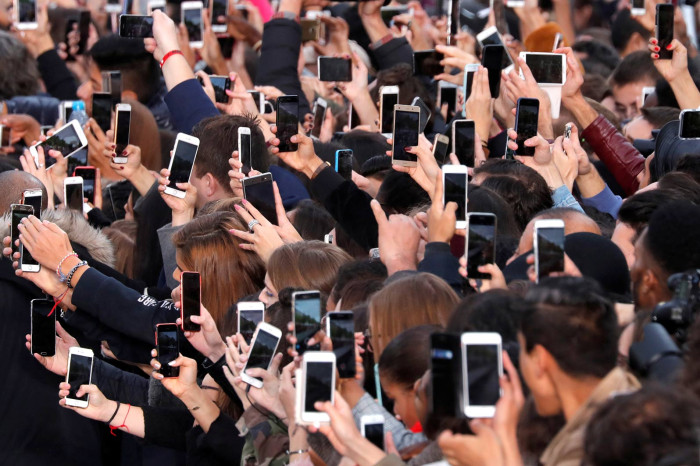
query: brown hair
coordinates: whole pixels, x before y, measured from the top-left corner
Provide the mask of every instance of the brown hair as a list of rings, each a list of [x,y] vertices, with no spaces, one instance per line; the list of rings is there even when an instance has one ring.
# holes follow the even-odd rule
[[[403,331],[416,326],[427,324],[439,325],[445,327],[453,310],[459,301],[459,297],[451,287],[443,280],[433,274],[425,273],[417,273],[400,278],[387,285],[373,296],[369,303],[371,336],[376,361],[380,357],[383,350],[390,341]]]
[[[134,262],[137,227],[136,221],[122,220],[114,221],[110,226],[103,229],[102,231],[113,244],[115,252],[115,262],[114,269],[130,278],[134,279]]]
[[[176,248],[179,264],[186,270],[200,272],[202,281],[202,304],[207,308],[221,330],[228,308],[244,297],[254,293],[263,288],[265,270],[263,262],[256,253],[243,250],[239,247],[240,240],[230,233],[230,228],[247,232],[247,227],[238,214],[231,212],[217,212],[197,217],[188,223],[173,236],[172,240]]]
[[[268,262],[268,273],[271,283],[278,292],[283,289],[289,287],[301,288],[307,290],[319,290],[323,296],[329,296],[335,283],[338,270],[342,265],[352,260],[348,254],[336,246],[319,241],[312,240],[284,245],[273,252]]]

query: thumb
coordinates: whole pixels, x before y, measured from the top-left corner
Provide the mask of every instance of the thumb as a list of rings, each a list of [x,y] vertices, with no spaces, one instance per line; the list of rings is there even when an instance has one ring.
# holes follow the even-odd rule
[[[388,221],[386,215],[381,206],[379,202],[375,199],[373,199],[370,204],[375,217],[377,223],[380,227]]]
[[[251,368],[245,370],[245,374],[251,377],[264,379],[263,380],[263,381],[267,380],[271,378],[271,376],[267,370],[260,368]]]
[[[81,385],[79,389],[76,393],[76,397],[81,397],[87,394],[88,395],[94,395],[100,392],[96,385],[92,384],[88,385]]]

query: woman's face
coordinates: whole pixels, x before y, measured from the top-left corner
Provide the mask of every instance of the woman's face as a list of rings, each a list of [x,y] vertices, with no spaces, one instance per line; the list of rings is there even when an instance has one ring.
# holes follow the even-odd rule
[[[265,304],[266,307],[270,307],[270,306],[278,301],[278,292],[272,284],[268,274],[266,274],[264,282],[266,287],[260,292],[259,297],[259,301]]]
[[[394,415],[405,424],[407,428],[411,428],[420,421],[416,410],[415,395],[415,391],[412,387],[407,389],[405,386],[389,381],[382,377],[380,377],[381,384],[384,391],[389,398],[393,400],[394,404]]]

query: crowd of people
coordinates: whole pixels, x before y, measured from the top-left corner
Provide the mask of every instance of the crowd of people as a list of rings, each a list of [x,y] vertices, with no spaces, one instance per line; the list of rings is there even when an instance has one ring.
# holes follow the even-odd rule
[[[27,465],[400,465],[700,465],[700,323],[693,318],[700,303],[700,139],[680,136],[680,111],[700,109],[698,46],[699,5],[675,5],[674,40],[661,51],[654,20],[659,1],[548,0],[515,2],[463,0],[448,22],[443,3],[410,1],[242,0],[228,4],[228,16],[214,19],[205,3],[201,46],[193,47],[176,1],[152,12],[152,38],[120,38],[117,14],[97,0],[39,1],[35,28],[17,28],[15,9],[24,2],[0,1],[0,208],[4,254],[0,260],[0,335],[5,383],[0,391],[0,464]],[[300,424],[298,394],[302,359],[294,332],[293,295],[300,291],[319,291],[324,313],[352,310],[355,334],[355,377],[334,377],[333,399],[315,405],[331,422]],[[475,333],[499,334],[503,349],[495,414],[485,418],[439,414],[440,395],[464,389],[437,384],[435,336]],[[457,205],[444,201],[443,167],[459,163],[458,153],[439,161],[434,154],[435,134],[452,135],[453,121],[467,118],[475,124],[474,162],[468,168],[467,211],[496,217],[494,262],[479,267],[480,279],[468,276],[466,229],[457,229]],[[83,101],[88,119],[80,122],[87,140],[80,164],[96,168],[94,198],[81,209],[71,209],[63,187],[80,155],[30,149],[64,125],[63,101]],[[382,132],[381,89],[397,86],[399,105],[411,105],[418,96],[431,113],[417,144],[404,150],[418,159],[414,167],[392,163],[393,141]],[[283,334],[269,366],[245,370],[251,344],[238,331],[238,304],[263,302],[265,322]],[[120,71],[122,91],[113,102],[131,105],[130,144],[117,154],[113,124],[104,129],[93,117],[93,94],[109,92],[103,74]],[[535,267],[536,223],[547,219],[564,222],[564,269],[540,277]],[[560,102],[537,83],[520,52],[557,52],[566,63]],[[55,302],[55,355],[32,354],[31,302],[48,298]],[[198,137],[199,145],[189,182],[176,184],[183,196],[171,195],[168,169],[177,133]],[[478,34],[495,25],[514,66],[503,70],[495,99]],[[276,124],[277,98],[298,96],[299,122],[294,151],[281,151]],[[179,337],[178,376],[165,377],[155,335],[159,324],[177,324]],[[183,330],[180,307],[184,272],[197,272],[201,278],[201,309],[190,319],[200,330]],[[245,179],[269,172],[274,180],[274,221],[244,196]],[[524,97],[539,101],[537,135],[516,145],[516,105]],[[90,384],[72,388],[66,378],[70,348],[93,350]],[[351,81],[329,82],[317,78],[319,55],[351,59]],[[14,245],[10,231],[12,205],[21,203],[27,190],[41,190],[41,211],[22,219]],[[414,52],[441,52],[440,73],[430,76],[415,73]],[[370,414],[383,417],[383,446],[362,436],[362,419]],[[333,352],[334,342],[322,324],[306,349]],[[352,149],[352,175],[338,174],[336,151]],[[239,155],[239,128],[249,128],[252,152],[246,162]],[[218,100],[209,75],[228,75],[231,85]],[[320,20],[320,34],[310,41],[300,22],[309,16]],[[145,15],[147,4],[142,0],[119,4],[123,13]],[[455,109],[439,99],[445,84],[459,89]],[[22,271],[20,248],[40,264],[39,272]],[[467,65],[478,65],[467,96],[464,75]],[[90,18],[87,37],[74,19],[87,10]],[[86,408],[66,402],[67,395],[80,397],[90,395]],[[388,19],[382,6],[410,7]],[[314,116],[318,98],[327,104],[326,114]],[[212,22],[224,23],[226,31],[212,32]],[[251,91],[264,94],[262,108]],[[245,377],[261,378],[261,389]],[[449,31],[459,15],[462,27]],[[520,155],[523,143],[534,155]]]

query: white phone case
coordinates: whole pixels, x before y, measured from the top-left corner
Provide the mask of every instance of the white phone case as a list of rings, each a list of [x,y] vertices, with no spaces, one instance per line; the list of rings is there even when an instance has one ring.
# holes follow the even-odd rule
[[[68,370],[66,376],[65,382],[69,383],[71,362],[73,355],[88,357],[91,359],[90,366],[90,374],[88,382],[88,385],[91,384],[92,370],[94,359],[94,352],[90,349],[76,347],[72,347],[69,349],[68,362],[67,366]],[[66,405],[81,408],[87,408],[89,404],[89,394],[86,400],[79,400],[66,397],[65,399]]]

